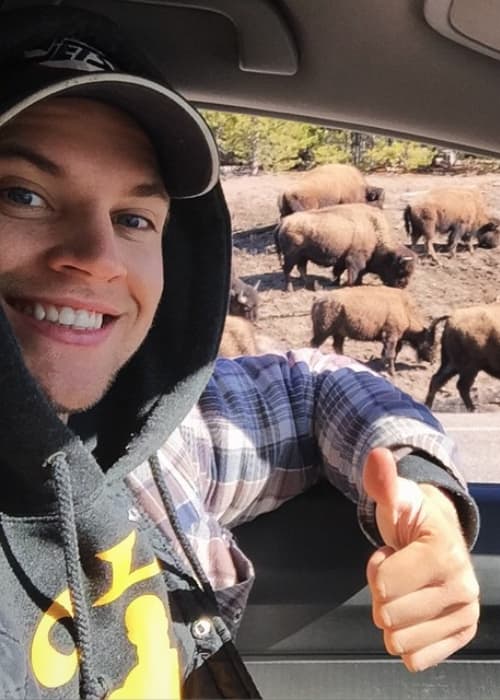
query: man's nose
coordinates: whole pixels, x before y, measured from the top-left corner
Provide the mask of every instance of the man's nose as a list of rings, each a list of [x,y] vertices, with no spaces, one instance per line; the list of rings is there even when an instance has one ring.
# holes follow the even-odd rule
[[[80,275],[107,282],[117,278],[126,276],[127,272],[121,253],[120,239],[117,234],[109,213],[98,214],[94,212],[91,216],[81,215],[77,221],[67,222],[65,228],[56,244],[52,247],[49,253],[49,266],[56,271],[75,275]]]

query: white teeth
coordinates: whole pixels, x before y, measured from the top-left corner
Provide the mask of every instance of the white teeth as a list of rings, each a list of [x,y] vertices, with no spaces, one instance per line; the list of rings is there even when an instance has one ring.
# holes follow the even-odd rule
[[[40,303],[36,303],[34,307],[34,311],[33,313],[34,317],[38,320],[42,320],[46,317],[46,313],[43,307]]]
[[[78,310],[75,314],[73,325],[78,328],[85,328],[90,327],[90,314],[85,310]]]
[[[76,314],[72,308],[68,307],[63,307],[59,313],[59,324],[70,326],[75,324],[75,320]]]
[[[55,307],[51,305],[50,305],[46,307],[46,316],[45,316],[47,320],[53,322],[57,322],[59,318],[59,313]]]
[[[81,309],[76,310],[70,307],[63,307],[59,309],[53,305],[49,305],[45,306],[38,301],[34,305],[30,304],[15,304],[19,310],[28,315],[33,316],[40,321],[47,321],[65,326],[71,326],[79,330],[97,330],[101,328],[103,324],[103,314],[98,312]]]

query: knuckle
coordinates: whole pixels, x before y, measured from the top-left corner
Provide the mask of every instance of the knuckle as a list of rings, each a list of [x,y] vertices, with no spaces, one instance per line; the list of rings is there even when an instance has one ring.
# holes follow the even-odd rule
[[[453,570],[472,570],[472,565],[470,556],[464,542],[460,541],[461,542],[455,542],[453,546],[450,548],[449,555],[447,559],[449,567]]]
[[[398,636],[394,633],[386,630],[384,634],[384,643],[387,651],[390,655],[395,656],[401,656],[406,652],[402,646]]]
[[[468,602],[479,601],[480,589],[479,584],[474,574],[466,577],[462,584],[465,600]]]
[[[451,561],[448,561],[446,571],[443,572],[443,578],[441,582],[441,587],[446,596],[452,597],[458,602],[467,603],[478,599],[480,594],[480,587],[468,554],[466,552],[466,556],[459,555]]]
[[[479,613],[478,606],[473,603],[461,606],[455,613],[456,618],[458,621],[456,627],[456,631],[452,634],[457,635],[465,630],[470,630],[476,626],[478,622]]]
[[[474,618],[475,616],[474,622],[475,627],[476,625],[476,631],[479,624],[481,610],[479,598],[473,602]]]
[[[435,664],[433,663],[429,663],[424,661],[421,655],[415,654],[407,654],[403,656],[403,661],[407,670],[414,673],[420,672],[426,670],[430,666]]]
[[[477,629],[479,618],[479,606],[477,603],[473,603],[468,606],[468,613],[469,627],[472,628]]]
[[[473,572],[471,571],[464,575],[460,575],[455,581],[447,586],[448,594],[451,598],[453,596],[457,603],[467,604],[478,603],[480,594],[479,584]]]
[[[386,589],[385,578],[381,572],[378,570],[372,573],[370,580],[370,586],[372,593],[373,597],[377,600],[384,600],[386,595]]]
[[[464,646],[470,642],[476,634],[478,626],[476,622],[465,627],[456,632],[453,636],[456,643],[456,650]]]
[[[386,605],[374,604],[373,607],[372,615],[374,623],[379,629],[390,629],[392,625],[389,613],[388,613]]]
[[[477,626],[480,612],[479,605],[477,601],[472,602],[467,604],[464,611],[463,616],[463,622],[464,626],[469,628]]]

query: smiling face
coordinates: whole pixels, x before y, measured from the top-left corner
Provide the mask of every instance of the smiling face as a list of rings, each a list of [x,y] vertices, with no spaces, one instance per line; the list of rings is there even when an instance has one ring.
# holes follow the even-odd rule
[[[110,106],[81,98],[51,98],[24,111],[0,130],[0,300],[30,370],[60,413],[74,412],[94,404],[103,395],[116,373],[140,346],[150,328],[163,287],[162,232],[168,212],[168,198],[164,189],[153,148],[145,133],[127,115]]]

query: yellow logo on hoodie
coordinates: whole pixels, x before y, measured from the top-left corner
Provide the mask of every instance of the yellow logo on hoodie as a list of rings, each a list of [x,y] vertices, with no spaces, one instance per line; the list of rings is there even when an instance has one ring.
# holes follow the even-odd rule
[[[114,689],[108,696],[114,700],[124,699],[133,700],[170,698],[174,700],[180,697],[180,675],[177,651],[170,645],[168,613],[162,600],[152,593],[137,595],[127,606],[123,621],[129,643],[135,647],[136,664],[131,667],[122,685]],[[51,641],[52,628],[61,619],[74,616],[69,589],[65,589],[54,601],[42,617],[33,637],[31,656],[33,671],[38,681],[47,688],[57,688],[71,681],[78,669],[78,660],[76,648],[68,654],[58,650]],[[132,569],[133,552],[136,540],[136,532],[132,531],[125,539],[110,549],[96,555],[100,559],[110,563],[112,571],[111,585],[108,591],[94,602],[93,607],[99,607],[112,603],[134,584],[152,577],[161,572],[157,560],[137,569]]]

